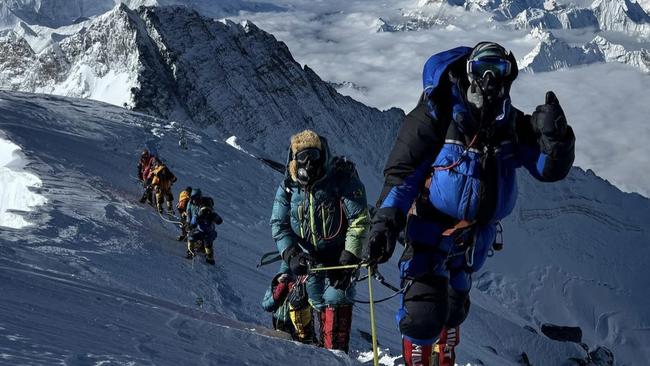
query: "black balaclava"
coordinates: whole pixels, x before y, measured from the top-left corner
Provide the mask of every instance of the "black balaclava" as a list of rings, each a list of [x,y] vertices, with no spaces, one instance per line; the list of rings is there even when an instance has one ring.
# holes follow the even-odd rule
[[[295,153],[294,158],[296,162],[297,172],[297,181],[303,186],[309,186],[322,177],[324,170],[324,155],[320,149],[316,148],[308,148]]]

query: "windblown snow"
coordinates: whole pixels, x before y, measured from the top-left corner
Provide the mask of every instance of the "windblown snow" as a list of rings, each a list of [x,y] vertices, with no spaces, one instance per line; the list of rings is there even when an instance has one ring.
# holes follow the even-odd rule
[[[29,212],[37,207],[46,203],[46,199],[32,190],[42,187],[42,181],[35,175],[25,171],[26,164],[20,152],[20,147],[5,139],[0,134],[0,227],[7,227],[19,229],[30,224],[19,212]]]

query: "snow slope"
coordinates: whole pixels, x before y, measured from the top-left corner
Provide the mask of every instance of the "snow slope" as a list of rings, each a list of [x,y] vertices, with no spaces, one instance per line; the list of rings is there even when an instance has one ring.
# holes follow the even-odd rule
[[[0,302],[0,349],[4,362],[36,365],[63,362],[71,364],[127,363],[165,365],[169,364],[274,365],[281,361],[319,364],[357,364],[369,349],[367,307],[356,306],[352,339],[353,359],[245,331],[269,324],[269,317],[259,309],[260,299],[276,267],[254,268],[261,254],[274,249],[268,224],[274,190],[282,177],[255,158],[192,128],[186,128],[189,150],[178,148],[178,125],[94,101],[0,91],[0,129],[8,140],[21,147],[30,171],[44,183],[40,192],[49,202],[28,217],[34,226],[0,231],[0,271],[3,296]],[[647,293],[650,283],[644,272],[650,256],[649,237],[650,201],[635,194],[626,194],[590,173],[575,169],[567,181],[553,185],[533,183],[527,175],[521,175],[520,203],[512,218],[506,221],[506,249],[490,260],[484,271],[476,275],[472,313],[463,330],[463,345],[459,349],[459,364],[486,365],[516,365],[524,352],[534,365],[563,365],[570,357],[585,358],[585,352],[577,345],[552,341],[532,331],[544,322],[582,326],[586,345],[611,348],[620,364],[644,364],[650,360]],[[216,245],[217,267],[183,260],[183,245],[173,240],[177,229],[159,218],[152,209],[135,203],[140,192],[134,169],[139,150],[145,145],[156,149],[179,177],[175,192],[186,185],[197,186],[215,197],[217,210],[226,218]],[[377,305],[380,345],[393,354],[399,354],[399,338],[393,319],[397,299]],[[380,269],[392,283],[397,283],[395,259]],[[360,283],[358,298],[367,298],[364,283]],[[390,292],[378,287],[379,297]]]
[[[214,142],[205,135],[191,135],[193,145],[188,151],[177,149],[175,131],[168,123],[95,102],[1,92],[3,118],[0,127],[9,140],[23,146],[32,171],[43,180],[42,193],[50,202],[29,218],[35,225],[21,230],[1,228],[0,233],[0,280],[3,295],[0,304],[0,364],[42,365],[49,364],[225,365],[263,364],[273,365],[288,359],[302,363],[320,359],[326,364],[346,365],[351,362],[332,353],[270,338],[260,324],[269,325],[268,316],[260,311],[259,301],[273,268],[256,271],[254,264],[259,256],[274,246],[265,235],[268,231],[267,197],[277,180],[275,173],[220,142]],[[146,144],[156,148],[175,171],[182,184],[192,184],[215,196],[218,210],[227,218],[218,247],[218,265],[210,268],[199,261],[193,263],[183,258],[183,245],[174,240],[175,227],[161,220],[150,207],[141,207],[135,202],[140,190],[135,177],[133,156]],[[204,162],[201,166],[187,165],[188,161]]]

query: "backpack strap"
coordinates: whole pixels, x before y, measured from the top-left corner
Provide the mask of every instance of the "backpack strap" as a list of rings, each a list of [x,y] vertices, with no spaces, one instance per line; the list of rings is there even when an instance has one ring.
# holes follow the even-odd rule
[[[336,193],[342,200],[341,187],[342,185],[346,184],[349,179],[354,177],[358,177],[358,173],[355,164],[344,156],[338,156],[333,158],[333,167],[334,175],[336,183]]]

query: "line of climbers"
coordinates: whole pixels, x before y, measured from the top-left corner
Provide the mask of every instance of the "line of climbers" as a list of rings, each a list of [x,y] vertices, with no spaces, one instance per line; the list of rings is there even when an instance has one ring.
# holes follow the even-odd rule
[[[199,253],[203,253],[208,264],[215,264],[213,246],[217,236],[216,225],[220,225],[224,220],[215,212],[214,201],[211,197],[203,196],[201,190],[188,187],[179,193],[177,208],[179,217],[174,215],[172,186],[178,180],[166,164],[157,156],[144,149],[138,163],[138,179],[142,182],[144,190],[139,203],[147,202],[153,206],[155,197],[155,206],[161,216],[165,215],[178,220],[181,232],[177,239],[179,241],[187,241],[186,258],[192,259]],[[166,201],[167,213],[163,209],[163,205]]]
[[[517,197],[516,170],[524,166],[536,180],[547,182],[561,181],[568,173],[574,160],[574,134],[554,93],[547,92],[545,103],[528,115],[511,105],[510,88],[518,74],[514,55],[496,43],[482,42],[473,47],[458,47],[432,56],[426,63],[423,74],[424,89],[416,107],[405,117],[384,170],[385,182],[371,223],[364,186],[351,162],[331,155],[326,139],[307,129],[291,137],[284,178],[276,192],[270,223],[282,264],[264,297],[263,307],[272,313],[275,329],[287,331],[298,341],[318,344],[331,349],[348,350],[355,292],[355,270],[310,271],[315,268],[361,263],[376,265],[386,262],[392,255],[400,232],[404,231],[405,248],[398,264],[402,291],[396,318],[402,336],[403,356],[407,366],[454,366],[456,346],[460,343],[460,325],[469,314],[472,274],[480,269],[495,246],[499,223],[513,211]],[[320,337],[316,338],[314,312],[320,324]]]

